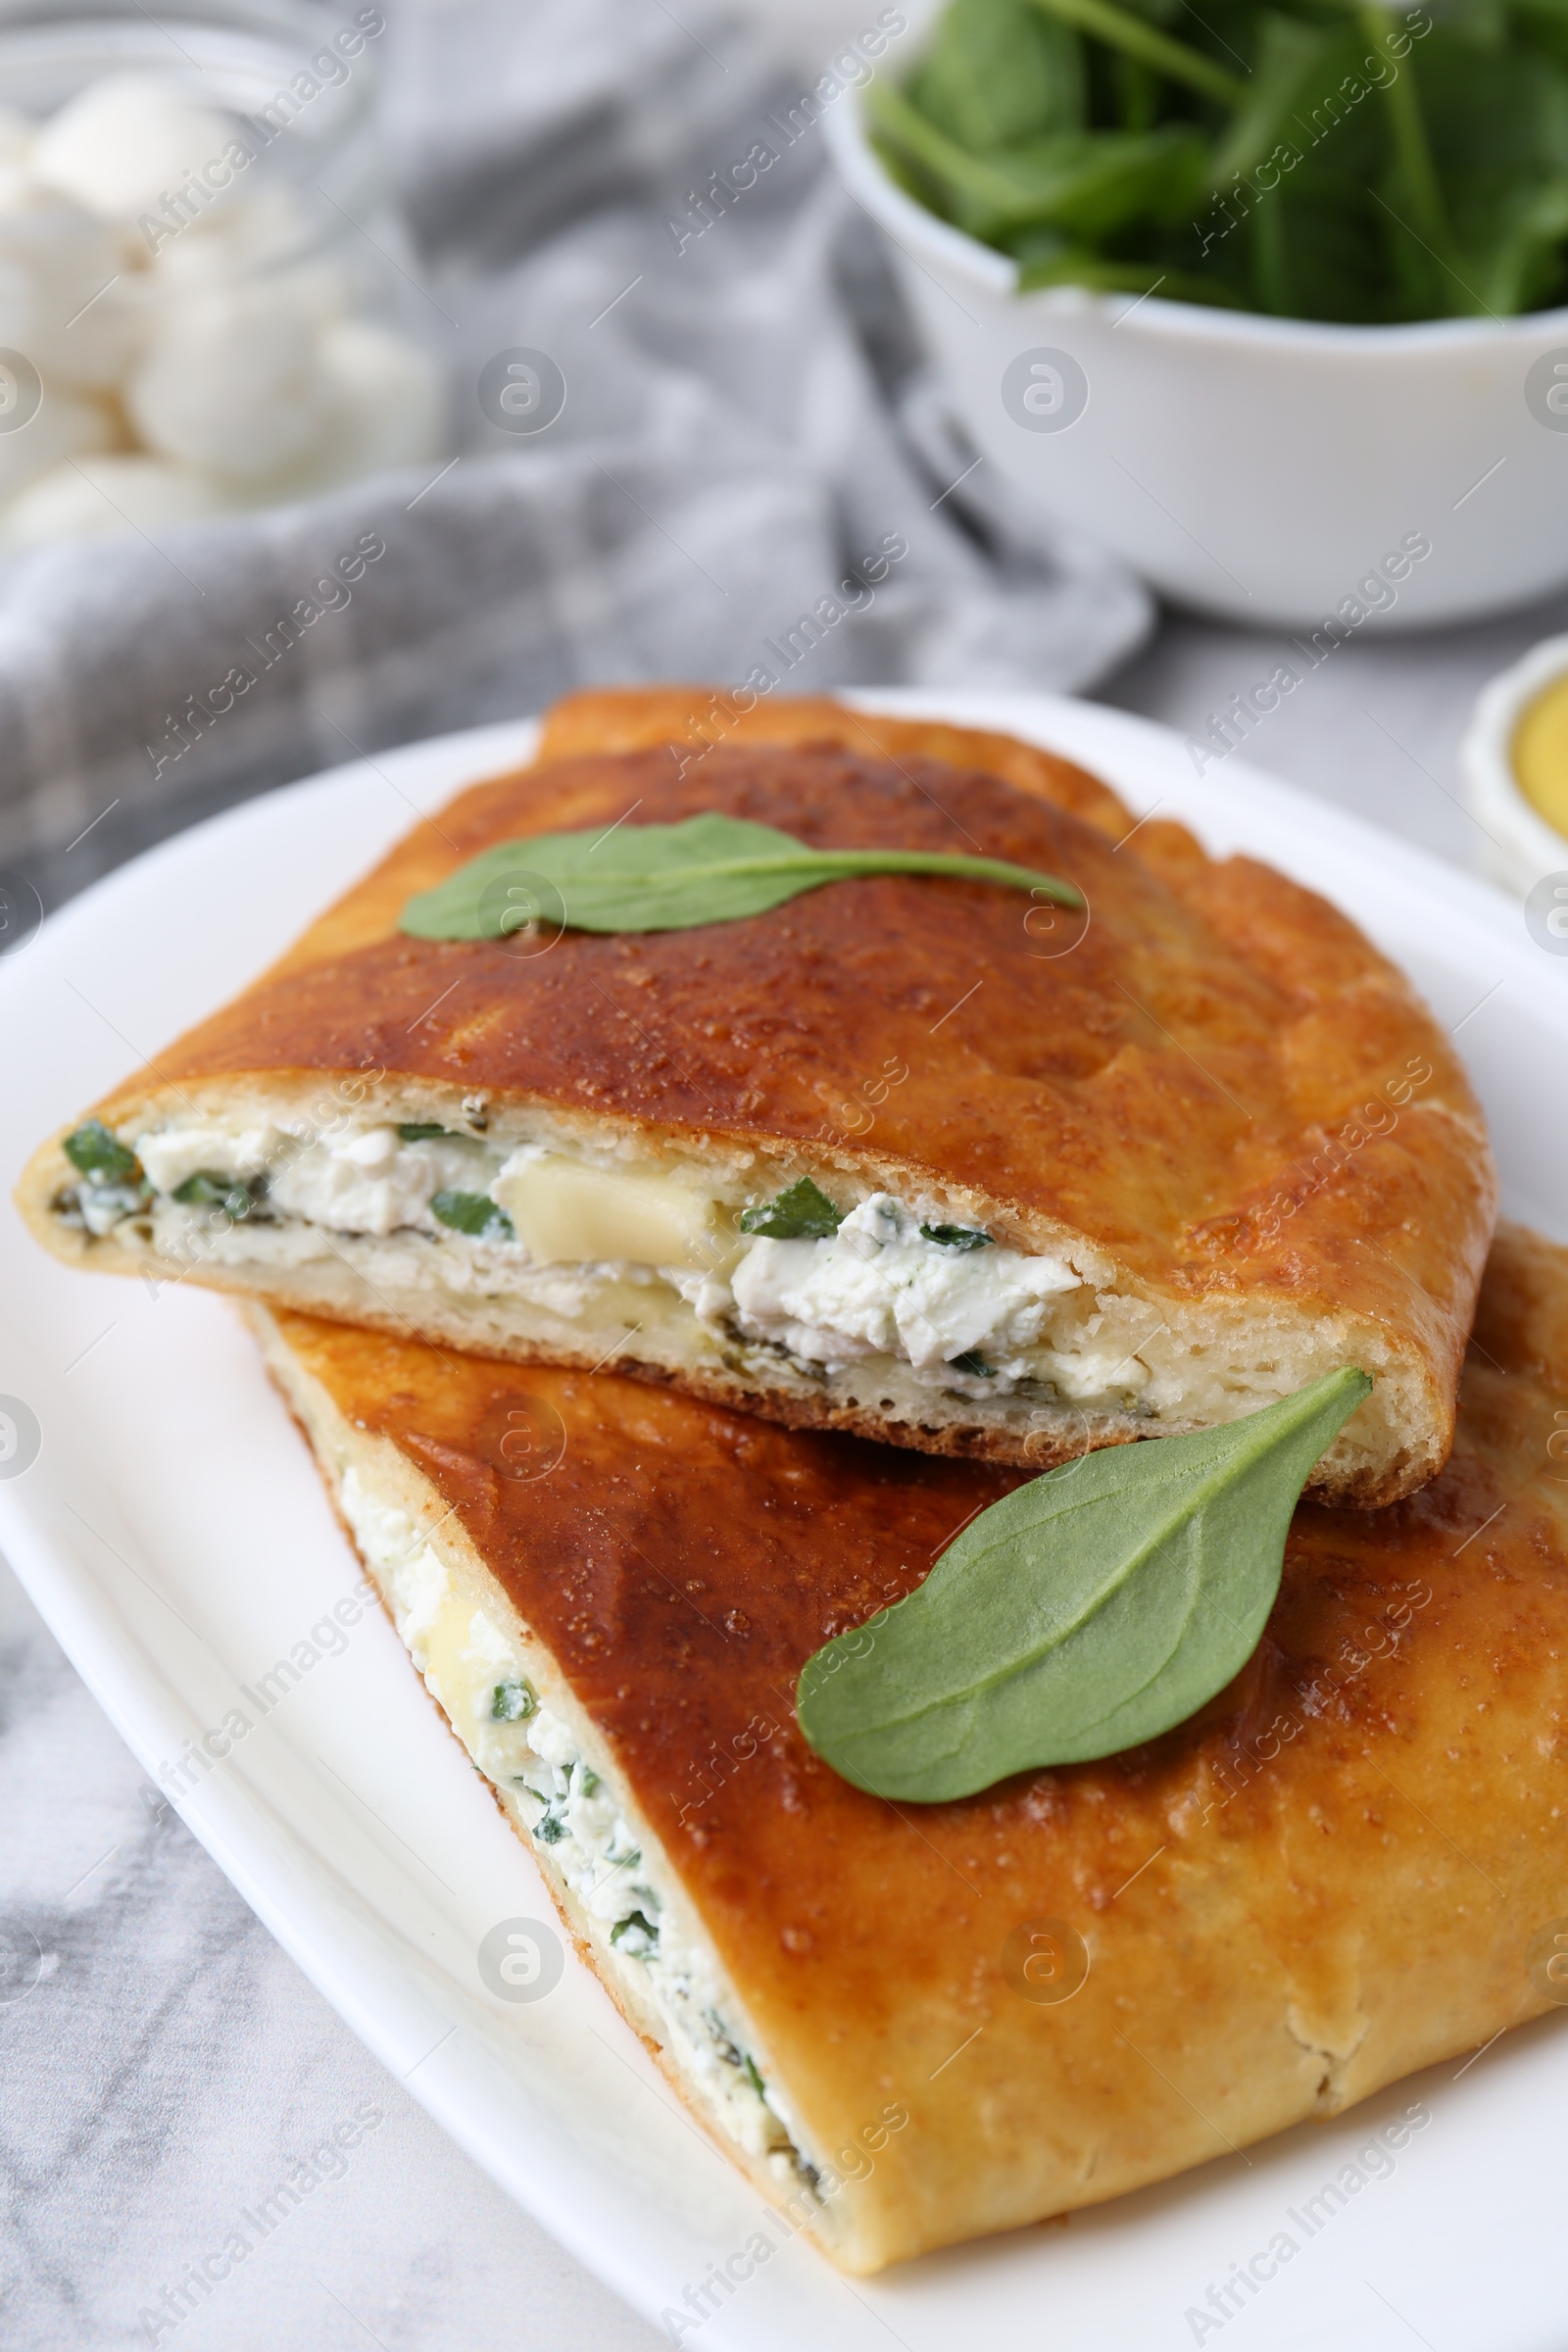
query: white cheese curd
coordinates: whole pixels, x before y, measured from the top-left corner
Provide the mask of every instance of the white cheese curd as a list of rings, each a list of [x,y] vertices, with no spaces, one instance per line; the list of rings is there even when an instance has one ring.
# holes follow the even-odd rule
[[[244,1127],[215,1120],[190,1121],[141,1135],[133,1145],[150,1184],[159,1192],[172,1194],[192,1176],[204,1170],[243,1179],[272,1169],[293,1147],[293,1139],[270,1121]]]
[[[757,1240],[729,1279],[743,1332],[780,1343],[801,1358],[830,1364],[880,1353],[902,1357],[920,1370],[934,1369],[969,1352],[1015,1357],[1039,1339],[1051,1299],[1082,1286],[1082,1278],[1063,1256],[1025,1254],[997,1246],[957,1250],[924,1238],[919,1219],[886,1194],[878,1194],[846,1217],[833,1237],[815,1241]]]
[[[422,1671],[426,1639],[438,1622],[449,1597],[449,1582],[444,1565],[408,1512],[370,1493],[352,1464],[344,1471],[339,1490],[339,1503],[362,1552],[383,1581],[398,1632]]]
[[[361,1130],[303,1147],[273,1175],[270,1196],[273,1209],[337,1230],[384,1237],[408,1225],[438,1225],[429,1212],[430,1200],[442,1189],[486,1194],[495,1160],[480,1145],[444,1137],[405,1144],[394,1125]]]

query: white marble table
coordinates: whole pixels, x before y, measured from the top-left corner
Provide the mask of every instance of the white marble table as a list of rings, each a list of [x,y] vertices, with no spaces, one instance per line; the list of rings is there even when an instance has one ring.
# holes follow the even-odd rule
[[[4,1569],[0,1575],[0,1933],[28,1931],[44,1951],[44,1974],[27,1997],[0,2007],[0,2337],[7,2352],[79,2352],[175,2341],[182,2352],[651,2352],[663,2335],[628,2311],[502,2195],[363,2049],[272,1941],[171,1811],[148,1801],[145,1780]],[[1278,710],[1250,746],[1254,761],[1474,869],[1480,837],[1458,802],[1453,748],[1476,688],[1531,641],[1568,623],[1561,608],[1433,638],[1347,643]],[[1173,620],[1105,698],[1190,731],[1285,657],[1269,637]],[[380,2119],[247,2262],[175,2325],[164,2294],[341,2121],[368,2109]]]

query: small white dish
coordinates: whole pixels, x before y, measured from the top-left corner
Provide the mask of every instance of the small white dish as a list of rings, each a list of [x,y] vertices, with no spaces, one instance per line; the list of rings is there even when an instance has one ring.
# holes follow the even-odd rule
[[[862,90],[851,88],[825,108],[821,128],[848,190],[888,234],[897,274],[964,430],[987,459],[1057,519],[1118,554],[1167,598],[1233,620],[1311,632],[1336,613],[1342,634],[1431,625],[1525,605],[1568,581],[1568,310],[1381,327],[1326,324],[1064,286],[1017,292],[1015,263],[931,214],[892,179],[867,136]],[[931,0],[908,0],[909,26],[880,70],[905,73],[933,12]]]
[[[852,2282],[793,2239],[723,2301],[710,2281],[765,2225],[763,2205],[691,2123],[594,1980],[573,1958],[538,2005],[507,2007],[484,1988],[477,1947],[498,1922],[554,1917],[532,1860],[492,1804],[377,1611],[256,1717],[269,1671],[319,1627],[360,1575],[300,1440],[227,1301],[182,1286],[95,1279],[48,1257],[24,1231],[8,1191],[33,1144],[249,979],[424,810],[528,754],[532,729],[507,725],[404,748],[256,800],[164,845],[81,894],[0,966],[0,1032],[8,1041],[0,1228],[0,1398],[22,1398],[42,1425],[42,1450],[19,1476],[0,1461],[0,1543],[59,1640],[151,1777],[238,1705],[253,1724],[178,1803],[183,1818],[274,1935],[368,2046],[489,2174],[626,2299],[697,2352],[920,2352],[1049,2343],[1055,2352],[1164,2352],[1204,2340],[1207,2290],[1268,2242],[1382,2124],[1422,2099],[1433,2123],[1248,2310],[1239,2352],[1396,2352],[1415,2331],[1445,2352],[1560,2352],[1568,2294],[1560,2118],[1568,2099],[1568,2023],[1549,2018],[1388,2090],[1330,2125],[1308,2125],[1054,2228],[1023,2230]],[[1539,952],[1515,908],[1487,885],[1244,764],[1198,779],[1180,735],[1108,709],[1028,694],[908,692],[855,697],[874,708],[1019,734],[1094,767],[1136,808],[1188,821],[1214,854],[1252,853],[1331,896],[1405,967],[1461,1043],[1488,1108],[1510,1212],[1567,1240],[1568,1096],[1542,1081],[1568,1054],[1568,966]]]
[[[1512,666],[1489,682],[1477,700],[1457,756],[1470,808],[1485,835],[1484,866],[1497,884],[1526,898],[1545,875],[1568,874],[1568,839],[1546,820],[1523,794],[1513,762],[1513,737],[1526,709],[1554,681],[1568,676],[1568,634],[1542,641]]]

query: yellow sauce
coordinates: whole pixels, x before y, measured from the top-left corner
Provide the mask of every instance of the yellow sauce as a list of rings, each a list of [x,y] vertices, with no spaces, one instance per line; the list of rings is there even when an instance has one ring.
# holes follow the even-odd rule
[[[1542,816],[1558,831],[1568,837],[1568,676],[1557,677],[1528,705],[1516,726],[1511,745],[1511,762],[1522,793]]]

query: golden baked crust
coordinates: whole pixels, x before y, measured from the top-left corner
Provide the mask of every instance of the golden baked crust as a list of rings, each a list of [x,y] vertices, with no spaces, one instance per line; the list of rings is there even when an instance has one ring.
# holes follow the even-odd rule
[[[569,1685],[744,2002],[766,2074],[786,2088],[813,2163],[862,2175],[827,2196],[813,2226],[836,2260],[857,2272],[1120,2194],[1352,2102],[1547,2007],[1529,1961],[1536,1932],[1568,1913],[1568,1823],[1559,1800],[1568,1676],[1568,1468],[1547,1450],[1568,1412],[1568,1252],[1509,1227],[1498,1233],[1451,1460],[1419,1495],[1377,1515],[1303,1505],[1294,1523],[1279,1602],[1250,1665],[1197,1720],[1108,1762],[1022,1775],[967,1801],[899,1809],[846,1785],[805,1747],[790,1710],[797,1670],[821,1642],[912,1587],[966,1515],[1015,1483],[1013,1473],[781,1430],[611,1376],[509,1369],[306,1318],[283,1316],[270,1332],[273,1366],[296,1404],[312,1389],[364,1446],[385,1445],[420,1480],[437,1542],[467,1544]],[[1023,1997],[1007,1940],[1034,1921],[1060,1922],[1089,1953],[1088,1982],[1059,2007]],[[522,1483],[495,1475],[496,1406],[523,1396],[566,1440],[558,1468]],[[891,2106],[910,2119],[866,2155],[866,2132]]]
[[[356,1081],[372,1115],[427,1118],[478,1093],[490,1106],[540,1105],[580,1135],[633,1137],[649,1150],[750,1154],[763,1194],[803,1169],[845,1172],[1037,1251],[1075,1243],[1095,1260],[1100,1287],[1145,1307],[1179,1356],[1240,1348],[1288,1389],[1346,1359],[1374,1372],[1379,1387],[1319,1468],[1322,1491],[1373,1505],[1412,1490],[1440,1464],[1449,1441],[1455,1379],[1495,1203],[1480,1109],[1446,1037],[1398,972],[1327,904],[1251,859],[1209,860],[1179,826],[1133,823],[1110,792],[1062,760],[1001,737],[863,716],[827,703],[762,705],[712,748],[693,753],[676,688],[572,698],[548,720],[542,764],[475,786],[416,829],[260,980],[96,1108],[122,1131],[179,1103],[282,1102],[327,1077]],[[668,819],[712,807],[777,824],[811,842],[970,848],[1068,877],[1088,895],[1089,924],[986,886],[881,876],[815,892],[755,920],[641,937],[565,934],[549,953],[519,960],[502,943],[418,941],[395,930],[404,902],[489,845],[532,831]],[[1023,1435],[963,1396],[914,1423],[841,1402],[809,1378],[772,1388],[723,1349],[644,1359],[630,1343],[620,1364],[777,1418],[1044,1466],[1094,1444],[1141,1435],[1135,1415],[1054,1409]],[[526,1336],[447,1308],[416,1309],[382,1279],[362,1283],[334,1263],[306,1281],[207,1263],[192,1278],[494,1352],[597,1361],[606,1339]],[[49,1205],[72,1172],[53,1143],[33,1160],[20,1197],[41,1240],[110,1270],[138,1271],[145,1250],[69,1232]]]

